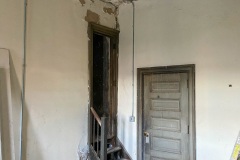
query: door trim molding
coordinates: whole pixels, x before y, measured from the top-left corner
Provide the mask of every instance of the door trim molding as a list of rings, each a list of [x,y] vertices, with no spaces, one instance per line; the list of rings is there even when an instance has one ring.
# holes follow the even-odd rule
[[[195,109],[195,64],[190,64],[186,65],[165,66],[154,67],[142,68],[137,68],[137,160],[144,160],[143,155],[143,137],[143,113],[142,115],[143,107],[143,81],[144,75],[155,73],[153,74],[160,73],[158,74],[165,73],[188,73],[189,87],[189,117],[190,123],[189,121],[190,126],[189,130],[190,140],[189,142],[190,146],[189,145],[190,151],[189,150],[190,156],[190,160],[196,160],[196,129],[195,116],[196,118]]]

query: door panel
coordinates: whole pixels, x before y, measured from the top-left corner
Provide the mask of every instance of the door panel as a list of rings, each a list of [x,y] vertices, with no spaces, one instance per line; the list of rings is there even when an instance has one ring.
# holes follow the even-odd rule
[[[189,136],[188,132],[189,120],[188,95],[187,81],[188,73],[174,73],[172,74],[160,74],[144,75],[144,98],[143,102],[144,106],[143,115],[143,128],[145,133],[144,136],[144,160],[189,160]]]
[[[151,110],[167,110],[167,111],[171,110],[175,110],[179,111],[180,109],[180,107],[179,100],[173,100],[157,99],[151,99]]]

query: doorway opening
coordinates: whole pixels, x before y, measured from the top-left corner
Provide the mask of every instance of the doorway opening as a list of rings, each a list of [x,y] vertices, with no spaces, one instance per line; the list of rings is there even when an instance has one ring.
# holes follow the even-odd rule
[[[89,23],[88,35],[90,40],[89,43],[89,113],[88,126],[89,130],[88,139],[90,145],[93,141],[93,137],[90,136],[93,135],[93,132],[96,132],[95,136],[99,130],[99,129],[93,127],[91,114],[91,109],[92,107],[99,117],[108,117],[108,135],[115,136],[117,135],[116,121],[117,107],[117,90],[118,68],[118,45],[119,31],[92,23]]]
[[[109,103],[110,99],[109,95],[110,81],[110,75],[109,71],[110,67],[110,56],[109,58],[110,52],[110,38],[106,36],[101,35],[94,33],[93,36],[93,89],[93,107],[97,113],[100,117],[104,116],[108,117],[109,115]]]
[[[138,135],[137,149],[138,151],[137,160],[164,159],[192,160],[196,160],[196,139],[195,116],[195,65],[182,65],[180,66],[152,67],[153,68],[138,68],[138,102],[137,107],[138,121],[137,126]]]

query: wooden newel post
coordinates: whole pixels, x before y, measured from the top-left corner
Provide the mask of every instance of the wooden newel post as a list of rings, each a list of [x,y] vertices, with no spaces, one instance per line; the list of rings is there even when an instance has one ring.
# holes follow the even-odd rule
[[[107,124],[108,118],[106,117],[101,117],[101,147],[100,156],[100,160],[107,160],[107,133],[108,135],[107,131],[108,133],[107,128]]]

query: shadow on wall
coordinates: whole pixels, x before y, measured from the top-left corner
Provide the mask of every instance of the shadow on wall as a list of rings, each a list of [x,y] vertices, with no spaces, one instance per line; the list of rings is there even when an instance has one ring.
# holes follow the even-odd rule
[[[12,104],[13,124],[14,139],[15,147],[15,154],[16,160],[19,159],[20,155],[19,150],[20,152],[20,136],[21,116],[21,91],[22,91],[16,72],[11,55],[10,54],[9,60],[10,66],[11,88]],[[23,129],[22,151],[21,158],[22,160],[26,160],[29,159],[28,156],[27,148],[28,132],[31,132],[31,136],[35,135],[34,132],[35,131],[28,130],[28,126],[30,125],[29,118],[28,108],[26,104],[26,102],[24,102],[23,115],[23,126],[22,131]],[[39,153],[37,157],[36,156],[36,160],[40,159],[39,160],[43,159],[41,155],[40,147],[39,147],[37,142],[35,142],[34,150],[35,154],[36,152]],[[9,160],[11,159],[7,159],[5,160]]]
[[[0,69],[0,106],[1,112],[0,110],[1,116],[1,139],[2,145],[1,143],[2,149],[2,156],[3,160],[11,160],[12,158],[11,150],[12,152],[11,145],[11,129],[9,121],[10,119],[10,115],[7,90],[7,86],[6,73],[5,69],[1,68]]]
[[[20,156],[20,132],[21,120],[20,122],[21,116],[21,86],[19,82],[13,62],[12,58],[9,52],[9,50],[5,49],[1,50],[0,48],[0,103],[0,140],[1,138],[0,145],[0,149],[1,155],[0,159],[5,160],[18,160]],[[28,140],[29,138],[36,139],[36,135],[33,129],[31,131],[29,126],[33,125],[29,119],[28,107],[24,101],[23,135],[22,148],[22,160],[33,159],[29,156],[30,152],[35,152],[36,157],[35,160],[41,160],[45,158],[42,156],[43,150],[40,150],[41,147],[37,141],[35,141],[31,148],[27,148]],[[28,133],[31,133],[31,137],[28,136]]]
[[[15,154],[16,160],[19,159],[20,153],[20,135],[21,117],[21,89],[20,84],[17,77],[14,65],[13,66],[13,61],[11,55],[9,56],[10,72],[10,79],[11,87],[12,105],[13,123],[14,140],[15,144],[14,143]]]

